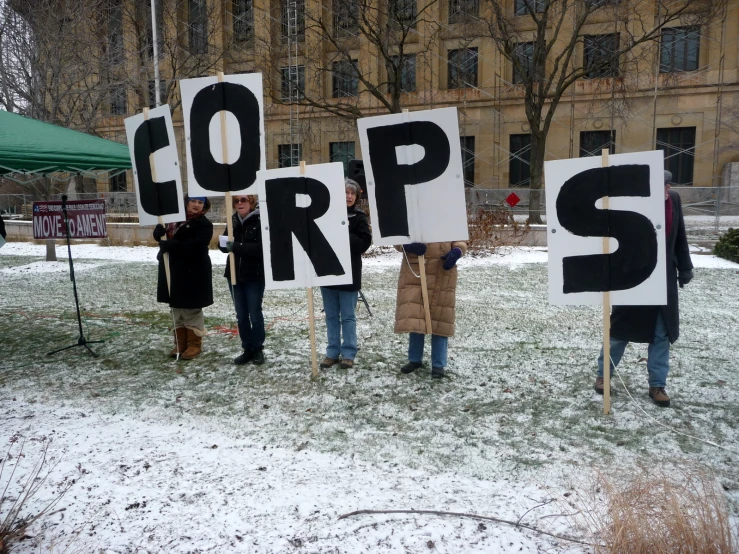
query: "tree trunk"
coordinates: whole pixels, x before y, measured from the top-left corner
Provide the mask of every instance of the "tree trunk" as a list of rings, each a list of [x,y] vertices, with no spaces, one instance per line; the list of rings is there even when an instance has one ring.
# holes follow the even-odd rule
[[[533,131],[531,135],[530,170],[530,188],[529,211],[528,224],[541,224],[543,221],[541,216],[545,212],[541,204],[541,192],[543,181],[543,167],[544,161],[546,136],[538,136]]]
[[[46,261],[57,261],[55,246],[56,242],[54,239],[46,239]]]

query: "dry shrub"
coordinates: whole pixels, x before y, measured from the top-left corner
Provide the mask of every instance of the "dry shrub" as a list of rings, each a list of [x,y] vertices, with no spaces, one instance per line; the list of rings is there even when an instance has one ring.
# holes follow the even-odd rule
[[[601,492],[605,495],[605,509],[596,520],[601,546],[596,547],[596,554],[731,554],[738,545],[736,531],[731,527],[727,500],[715,478],[701,469],[691,468],[682,470],[645,470],[625,484],[617,484],[603,476],[599,479]]]
[[[491,209],[480,208],[476,210],[468,206],[468,222],[469,234],[468,249],[475,253],[488,253],[501,246],[515,246],[520,245],[528,230],[528,224],[521,224],[516,222],[511,211],[503,208]]]

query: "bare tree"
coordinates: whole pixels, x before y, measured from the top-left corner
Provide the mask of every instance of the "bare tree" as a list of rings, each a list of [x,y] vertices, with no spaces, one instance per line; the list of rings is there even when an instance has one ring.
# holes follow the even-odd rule
[[[272,84],[270,93],[275,104],[294,104],[354,121],[369,111],[395,113],[401,112],[405,93],[415,92],[420,88],[416,80],[417,71],[437,39],[438,27],[434,11],[438,7],[437,0],[422,2],[414,0],[326,0],[318,3],[317,12],[307,10],[302,0],[281,0],[279,9],[271,13],[272,36],[256,44],[263,72],[275,76],[277,82]],[[291,8],[297,13],[293,24],[287,25]],[[298,48],[290,53],[290,47],[296,44]],[[300,60],[291,66],[289,59]]]
[[[596,96],[604,93],[612,99],[617,94],[640,86],[640,76],[651,74],[663,29],[672,25],[691,26],[705,25],[723,11],[724,0],[528,0],[514,0],[513,6],[493,0],[488,0],[487,29],[499,52],[513,66],[512,78],[515,94],[523,92],[525,111],[531,134],[530,173],[531,186],[529,223],[541,223],[540,208],[543,169],[547,137],[557,108],[564,95],[576,81],[583,79],[598,80],[593,87]]]

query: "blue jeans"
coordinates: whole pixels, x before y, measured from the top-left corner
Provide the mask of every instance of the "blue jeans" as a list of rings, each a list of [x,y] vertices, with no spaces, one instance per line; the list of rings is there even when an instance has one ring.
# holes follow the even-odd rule
[[[448,337],[431,334],[431,353],[432,367],[444,368],[447,364],[447,359]],[[410,333],[409,337],[408,358],[410,362],[421,363],[423,356],[425,335],[417,333]]]
[[[658,313],[655,328],[653,342],[648,345],[648,358],[647,363],[649,387],[665,387],[667,377],[669,370],[669,360],[670,344],[668,332],[661,313]],[[613,370],[621,359],[629,341],[611,338],[610,340],[611,370],[611,375],[613,375]],[[600,353],[598,360],[598,377],[602,377],[604,364],[603,360],[604,356],[602,347]]]
[[[359,292],[339,290],[321,287],[326,322],[328,342],[326,352],[326,358],[339,359],[339,353],[344,360],[354,360],[357,354],[356,309]]]
[[[264,317],[262,311],[262,301],[265,288],[264,283],[246,283],[234,285],[229,284],[237,316],[238,328],[242,346],[244,350],[258,350],[263,348],[265,337]]]

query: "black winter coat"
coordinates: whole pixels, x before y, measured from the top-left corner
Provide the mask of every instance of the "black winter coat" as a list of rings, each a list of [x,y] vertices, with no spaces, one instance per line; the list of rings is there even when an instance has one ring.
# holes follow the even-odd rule
[[[173,308],[193,309],[206,307],[213,304],[212,277],[212,267],[208,249],[213,233],[213,224],[203,215],[189,221],[178,228],[172,238],[160,241],[160,251],[157,257],[159,261],[158,272],[157,301],[170,304]],[[171,277],[170,290],[168,292],[162,252],[169,252],[170,279]]]
[[[349,291],[359,291],[361,288],[362,254],[367,251],[371,244],[372,236],[367,217],[363,211],[355,205],[347,210],[347,215],[349,222],[350,253],[352,268],[352,284],[327,286],[329,289]]]
[[[258,208],[248,214],[243,224],[236,212],[232,215],[233,237],[233,251],[235,260],[237,281],[238,284],[253,283],[265,283],[265,271],[263,257],[260,214]],[[224,275],[230,282],[231,277],[230,268],[230,257],[229,255]],[[226,248],[218,247],[223,252],[227,252]],[[223,234],[227,236],[227,228]]]
[[[667,328],[670,342],[674,343],[679,337],[679,323],[678,284],[677,280],[678,272],[693,269],[693,265],[690,257],[684,222],[680,196],[677,192],[670,190],[669,194],[672,201],[672,225],[669,234],[666,238],[667,306],[614,306],[611,315],[611,336],[618,339],[641,343],[652,343],[654,339],[654,332],[658,313],[661,313]]]

